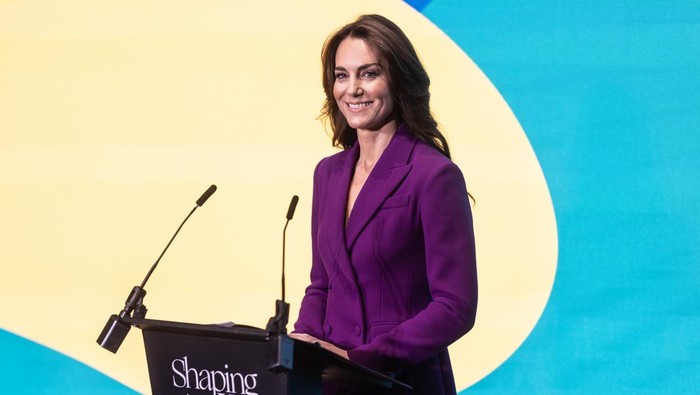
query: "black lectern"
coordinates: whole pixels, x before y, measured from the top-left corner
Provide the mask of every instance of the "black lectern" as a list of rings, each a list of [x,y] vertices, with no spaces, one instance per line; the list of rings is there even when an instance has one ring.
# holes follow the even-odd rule
[[[411,390],[409,386],[383,374],[353,363],[317,346],[292,339],[283,334],[272,334],[261,329],[242,326],[205,325],[133,318],[125,318],[123,323],[140,328],[143,333],[151,385],[153,394],[212,395],[322,395],[323,385],[350,385],[361,393],[402,393]]]

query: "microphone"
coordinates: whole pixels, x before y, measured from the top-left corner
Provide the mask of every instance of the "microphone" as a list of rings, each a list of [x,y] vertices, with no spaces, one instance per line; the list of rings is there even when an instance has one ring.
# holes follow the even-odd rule
[[[267,332],[279,334],[285,334],[287,331],[286,326],[288,322],[289,312],[289,305],[285,300],[285,282],[285,266],[286,234],[286,230],[290,220],[292,219],[299,199],[297,195],[294,195],[291,200],[287,213],[285,225],[283,230],[282,245],[282,273],[281,277],[282,291],[282,296],[281,300],[276,300],[275,316],[270,318],[266,327]]]
[[[180,225],[160,255],[150,269],[140,285],[134,287],[127,298],[125,305],[119,315],[115,314],[111,315],[102,331],[98,337],[97,342],[100,346],[114,353],[116,353],[131,328],[129,324],[122,320],[126,318],[144,318],[147,311],[147,307],[143,304],[143,300],[146,294],[144,287],[146,283],[169,247],[184,225],[197,208],[202,206],[217,189],[216,185],[211,185],[201,196],[196,202],[195,206],[189,213]]]
[[[287,215],[286,217],[288,221],[292,219],[297,205],[299,199],[297,195],[294,195],[291,200],[290,205],[288,209]],[[285,226],[285,231],[286,229],[286,224]]]
[[[288,223],[292,219],[299,199],[297,195],[294,195],[291,200],[288,210],[286,218],[287,218],[283,231],[282,261],[282,301],[285,302],[285,287],[286,283],[285,278],[285,260],[286,252],[285,254],[286,240],[286,231]]]
[[[201,207],[217,189],[216,185],[212,184],[201,196],[196,202],[197,207]]]

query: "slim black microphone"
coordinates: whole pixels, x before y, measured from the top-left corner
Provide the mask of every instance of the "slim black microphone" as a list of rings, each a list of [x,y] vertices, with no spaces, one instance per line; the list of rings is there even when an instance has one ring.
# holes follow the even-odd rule
[[[297,195],[294,195],[291,200],[290,205],[288,209],[287,215],[286,217],[288,221],[292,219],[297,205],[299,199]],[[285,226],[285,231],[286,229],[286,224]]]
[[[286,283],[285,278],[285,260],[286,252],[285,254],[286,240],[286,231],[288,223],[292,219],[299,199],[297,195],[294,195],[291,200],[288,210],[286,218],[287,218],[283,231],[282,259],[282,301],[285,302],[285,288]]]
[[[216,185],[212,184],[201,196],[196,202],[197,207],[201,207],[217,189]]]
[[[196,202],[196,205],[185,218],[176,231],[160,255],[151,267],[140,286],[135,286],[127,298],[123,310],[117,315],[113,314],[108,320],[103,330],[97,339],[97,343],[102,347],[115,354],[130,330],[130,325],[121,320],[125,318],[144,318],[148,308],[142,303],[146,293],[144,286],[157,266],[163,256],[183,226],[198,207],[201,207],[207,200],[217,189],[216,185],[211,185]]]
[[[290,203],[286,217],[287,219],[283,230],[282,253],[282,274],[281,278],[282,290],[282,299],[276,301],[276,312],[275,316],[271,317],[267,324],[266,331],[274,333],[286,333],[286,326],[288,322],[289,310],[289,305],[285,300],[286,287],[285,286],[285,267],[286,231],[289,221],[292,219],[299,199],[297,195],[294,195]]]

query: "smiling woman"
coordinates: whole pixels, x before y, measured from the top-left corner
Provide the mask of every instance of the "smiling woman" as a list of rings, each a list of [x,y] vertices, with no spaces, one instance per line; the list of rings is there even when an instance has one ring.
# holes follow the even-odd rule
[[[380,15],[365,15],[336,32],[327,40],[322,57],[327,77],[333,69],[334,82],[326,81],[326,108],[338,140],[344,141],[345,150],[321,161],[315,170],[312,218],[312,255],[311,282],[304,297],[293,337],[314,342],[344,357],[374,369],[389,371],[413,387],[413,395],[455,395],[456,389],[447,347],[474,326],[477,301],[476,257],[471,210],[462,173],[450,159],[447,143],[431,117],[429,103],[429,79],[410,42],[398,26]],[[328,385],[324,392],[329,395],[363,393],[358,389]],[[431,120],[429,128],[423,128],[413,119]],[[435,137],[431,144],[421,141],[427,134]],[[406,95],[411,90],[426,93],[422,95]]]

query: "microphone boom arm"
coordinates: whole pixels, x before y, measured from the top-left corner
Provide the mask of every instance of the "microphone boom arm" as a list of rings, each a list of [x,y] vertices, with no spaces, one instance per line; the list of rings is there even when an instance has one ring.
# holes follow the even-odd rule
[[[275,315],[269,319],[266,327],[266,331],[273,334],[287,334],[287,325],[289,317],[289,309],[290,305],[285,300],[285,282],[285,268],[286,230],[289,222],[293,217],[294,212],[299,199],[297,195],[293,195],[287,214],[287,220],[283,229],[282,246],[282,273],[281,277],[282,293],[282,300],[276,300],[275,309]]]
[[[211,185],[197,201],[195,206],[182,222],[160,255],[150,269],[142,282],[140,286],[134,286],[126,300],[125,305],[119,315],[111,315],[102,331],[98,337],[97,342],[100,346],[114,353],[116,353],[128,333],[130,329],[130,325],[122,321],[124,318],[145,318],[147,307],[142,303],[147,291],[143,288],[151,275],[177,235],[187,221],[197,208],[202,206],[207,200],[217,189],[216,185]]]

